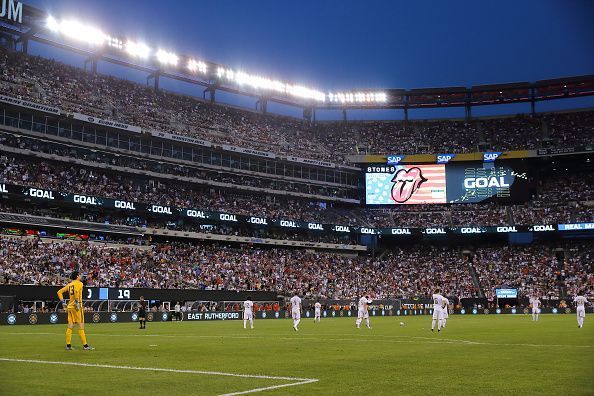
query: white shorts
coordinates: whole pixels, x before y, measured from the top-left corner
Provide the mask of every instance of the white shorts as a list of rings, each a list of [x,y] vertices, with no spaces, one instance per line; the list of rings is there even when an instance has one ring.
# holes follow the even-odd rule
[[[250,311],[245,311],[244,314],[244,320],[253,320],[253,313]]]
[[[358,310],[358,318],[364,319],[368,319],[369,317],[369,315],[368,311],[362,310]]]
[[[443,311],[441,308],[434,308],[433,314],[433,318],[434,320],[438,319],[442,319]]]
[[[449,314],[447,310],[442,310],[442,319],[446,319],[449,318]]]
[[[585,308],[583,307],[578,307],[577,310],[577,316],[580,317],[584,318],[585,316]]]
[[[540,309],[538,308],[533,307],[532,310],[532,314],[540,314]]]
[[[315,317],[320,317],[321,315],[321,311],[319,310],[315,310]]]
[[[295,319],[300,319],[301,314],[299,310],[292,310],[292,318]]]

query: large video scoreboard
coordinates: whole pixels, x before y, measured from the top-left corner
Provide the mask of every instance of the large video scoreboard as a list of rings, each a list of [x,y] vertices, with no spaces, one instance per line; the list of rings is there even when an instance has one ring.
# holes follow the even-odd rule
[[[510,202],[524,202],[530,198],[531,182],[527,171],[523,164],[510,162],[500,163],[475,161],[443,164],[370,164],[365,167],[365,204],[371,205],[432,204],[461,203],[474,203],[490,201]]]

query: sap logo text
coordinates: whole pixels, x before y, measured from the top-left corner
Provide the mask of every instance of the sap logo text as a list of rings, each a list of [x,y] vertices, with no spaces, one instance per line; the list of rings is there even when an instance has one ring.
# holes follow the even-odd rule
[[[171,215],[172,213],[170,207],[157,205],[152,205],[151,208],[151,212],[156,213],[164,214],[168,214]]]
[[[335,227],[334,225],[334,231],[339,232],[345,232],[350,233],[350,228],[347,226],[336,225]]]
[[[517,232],[516,227],[514,226],[499,226],[501,227],[497,227],[496,231],[499,233],[513,232],[513,233]]]
[[[23,4],[20,2],[16,2],[13,0],[2,0],[2,6],[0,14],[0,18],[6,18],[15,22],[22,23],[22,12]]]
[[[441,228],[426,228],[425,233],[428,234],[446,234],[446,233],[445,229]]]
[[[398,164],[403,160],[404,156],[396,155],[390,155],[388,156],[387,157],[387,164]]]
[[[280,226],[283,227],[294,228],[298,228],[298,226],[295,221],[281,220],[280,222]]]
[[[73,199],[75,203],[78,203],[92,205],[98,205],[98,203],[95,197],[91,197],[82,195],[74,195]]]
[[[219,219],[223,221],[229,221],[236,222],[238,221],[236,215],[230,214],[226,214],[222,213],[219,215]]]
[[[267,220],[266,218],[252,217],[250,217],[249,222],[249,223],[254,224],[268,225]]]
[[[136,210],[136,209],[133,202],[123,201],[116,200],[114,205],[116,206],[114,207],[121,209]]]
[[[0,184],[0,193],[8,193],[8,189],[6,185],[7,184]]]
[[[448,163],[450,160],[454,158],[455,154],[438,154],[437,157],[437,163],[440,164]]]
[[[538,232],[547,231],[555,231],[555,229],[553,225],[535,225],[532,227],[532,231]]]
[[[360,230],[361,234],[366,234],[375,235],[377,233],[375,229],[369,228],[365,228],[363,226]]]
[[[324,230],[322,224],[314,223],[308,223],[308,229],[311,230]]]
[[[483,161],[486,162],[494,162],[501,154],[501,152],[487,152],[483,154]]]
[[[189,217],[206,219],[206,216],[204,212],[202,211],[190,209],[189,209],[187,210],[186,211],[186,215]]]
[[[506,182],[503,176],[498,177],[490,177],[488,178],[484,177],[472,178],[468,178],[464,179],[464,187],[468,189],[478,188],[482,188],[499,187],[497,188],[506,187],[510,187],[510,184]]]
[[[29,193],[28,195],[32,197],[54,200],[53,192],[51,191],[33,188],[29,188]]]
[[[467,227],[465,228],[461,228],[461,233],[464,234],[477,234],[485,232],[479,227]]]
[[[406,228],[392,228],[391,231],[392,235],[410,235],[411,233],[410,229]]]

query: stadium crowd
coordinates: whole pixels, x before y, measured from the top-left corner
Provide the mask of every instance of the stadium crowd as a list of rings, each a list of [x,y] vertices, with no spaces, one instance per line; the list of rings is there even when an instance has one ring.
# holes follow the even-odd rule
[[[157,91],[149,87],[106,75],[93,74],[78,68],[40,57],[32,56],[0,49],[0,87],[5,94],[59,107],[64,110],[102,117],[140,126],[148,130],[164,131],[203,139],[220,144],[229,144],[297,156],[344,163],[349,154],[397,152],[406,154],[423,153],[524,149],[553,146],[572,147],[590,144],[594,139],[594,112],[588,111],[537,115],[533,118],[523,116],[473,120],[469,122],[459,121],[320,122],[315,125],[291,118],[273,115],[263,115],[222,105],[215,105],[190,97],[161,90]]]
[[[457,249],[426,245],[398,248],[389,251],[380,258],[349,256],[329,253],[282,249],[261,249],[250,247],[233,247],[215,244],[164,243],[148,247],[103,245],[23,237],[0,236],[0,284],[59,285],[74,268],[88,274],[88,286],[116,287],[184,288],[276,291],[287,295],[297,293],[306,298],[327,298],[331,299],[354,298],[364,293],[371,293],[376,298],[407,298],[426,295],[440,285],[448,295],[460,297],[478,297],[481,291],[491,300],[497,287],[518,287],[522,296],[537,293],[544,298],[558,298],[563,287],[570,292],[594,285],[594,274],[592,266],[593,248],[586,244],[567,245],[565,261],[558,261],[553,250],[544,246],[478,247],[471,260],[463,259]],[[478,283],[472,278],[475,270]]]

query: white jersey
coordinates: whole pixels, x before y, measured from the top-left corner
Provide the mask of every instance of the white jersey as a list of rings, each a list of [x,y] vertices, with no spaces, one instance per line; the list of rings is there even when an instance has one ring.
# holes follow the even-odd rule
[[[369,304],[373,301],[364,296],[359,299],[358,305],[358,309],[361,311],[367,311],[368,309],[368,304]]]
[[[582,309],[585,308],[585,304],[588,302],[587,298],[583,296],[576,296],[575,298],[574,296],[573,302],[576,303],[577,307]]]
[[[443,299],[443,316],[444,318],[448,318],[449,316],[449,301],[445,296]]]
[[[244,308],[244,312],[247,313],[252,313],[253,306],[253,302],[249,300],[245,300],[243,304]]]
[[[314,305],[315,311],[317,313],[319,313],[321,310],[321,304],[318,302],[317,301]]]
[[[297,296],[293,296],[290,300],[290,301],[292,307],[292,311],[294,312],[296,312],[300,311],[301,307],[301,298]]]
[[[534,298],[530,300],[532,307],[537,309],[540,308],[541,304],[541,302],[538,298]]]
[[[433,302],[433,306],[434,310],[441,310],[443,306],[444,298],[441,294],[433,294],[432,297]]]

